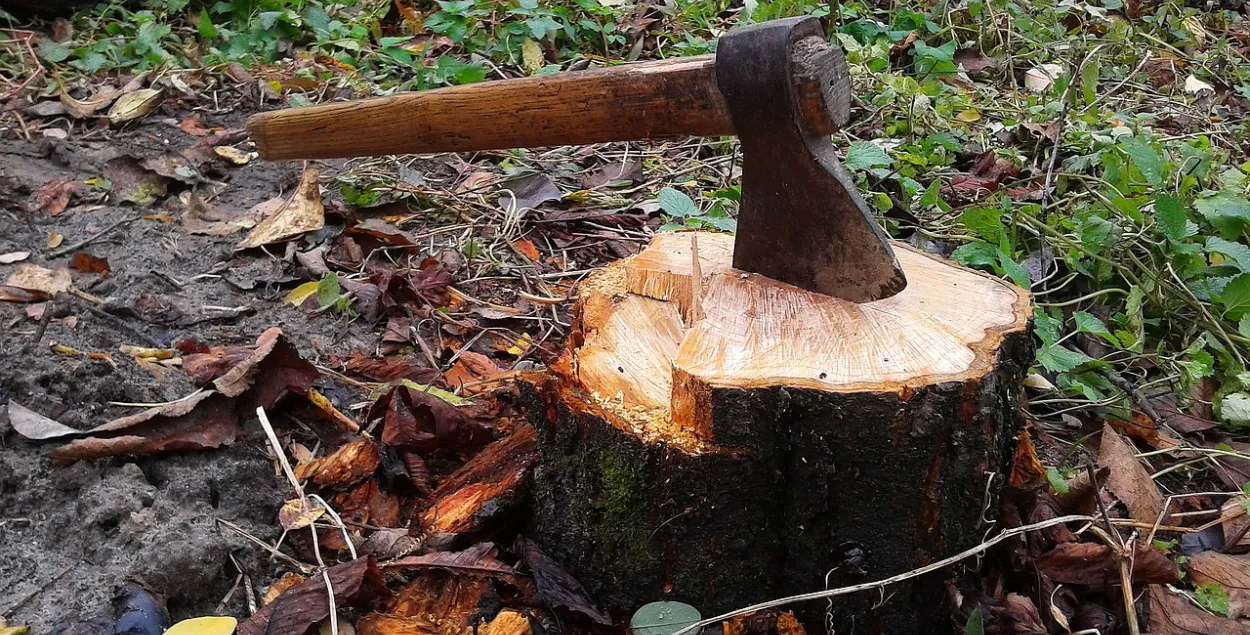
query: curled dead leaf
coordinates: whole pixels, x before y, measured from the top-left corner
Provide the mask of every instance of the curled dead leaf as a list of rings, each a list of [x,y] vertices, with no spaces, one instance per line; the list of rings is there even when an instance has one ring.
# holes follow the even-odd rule
[[[279,523],[286,531],[292,531],[309,526],[324,515],[327,511],[320,502],[306,497],[287,500],[278,512]]]
[[[317,180],[319,173],[316,169],[310,168],[305,171],[295,192],[276,212],[262,220],[245,239],[236,246],[237,250],[253,248],[278,242],[323,228],[325,223],[324,212]]]
[[[163,90],[147,88],[135,90],[121,95],[113,104],[108,113],[108,118],[112,124],[119,125],[146,116],[155,110],[163,96]]]
[[[66,292],[72,285],[72,279],[68,269],[64,268],[53,270],[34,264],[21,264],[5,283],[9,286],[43,293],[50,297],[54,297],[60,293]]]

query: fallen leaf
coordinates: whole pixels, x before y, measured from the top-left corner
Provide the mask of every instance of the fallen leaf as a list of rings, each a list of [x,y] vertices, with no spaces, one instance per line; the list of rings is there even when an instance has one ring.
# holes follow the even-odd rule
[[[1149,632],[1153,635],[1250,635],[1250,627],[1236,621],[1214,615],[1196,606],[1192,602],[1172,594],[1159,585],[1151,585],[1149,589],[1148,603],[1149,609]]]
[[[238,622],[237,618],[226,616],[206,616],[183,620],[175,624],[165,631],[164,635],[231,635],[236,629]]]
[[[345,444],[327,456],[296,467],[296,477],[302,481],[308,479],[322,487],[343,488],[357,483],[373,475],[381,464],[381,454],[375,442],[361,439]]]
[[[589,618],[593,623],[605,626],[611,626],[611,620],[594,606],[581,584],[549,557],[541,551],[535,543],[523,537],[517,539],[517,549],[521,560],[533,576],[539,595],[546,604],[554,608],[564,608]]]
[[[111,268],[107,259],[94,256],[85,252],[76,252],[71,257],[69,266],[73,269],[89,273],[106,273],[111,272]]]
[[[447,541],[466,534],[486,532],[505,518],[520,501],[522,491],[529,480],[532,466],[537,459],[536,436],[533,427],[521,426],[509,436],[489,445],[441,483],[431,497],[431,504],[421,517],[422,528],[436,541]]]
[[[614,161],[600,166],[581,176],[580,181],[583,188],[590,189],[616,184],[628,184],[635,183],[641,180],[643,175],[643,164],[638,161]]]
[[[4,301],[22,303],[28,303],[41,302],[47,299],[49,295],[42,291],[30,290],[5,284],[0,286],[0,301]]]
[[[288,589],[306,580],[304,576],[291,572],[287,572],[268,586],[260,598],[260,602],[262,606],[269,604]]]
[[[212,132],[204,127],[202,122],[199,116],[193,114],[185,117],[179,122],[179,128],[186,134],[193,136],[200,137],[208,135]]]
[[[515,569],[497,560],[498,549],[492,542],[479,543],[459,552],[433,552],[417,556],[409,556],[383,564],[386,569],[440,568],[456,573],[511,576],[516,574]]]
[[[250,391],[251,397],[256,406],[271,408],[287,391],[305,394],[320,375],[315,366],[300,357],[294,346],[289,342],[280,328],[271,327],[259,336],[255,348],[239,347],[215,347],[207,353],[190,354],[184,357],[183,366],[196,382],[202,384],[211,380],[215,388],[227,397],[236,397]]]
[[[359,551],[363,554],[372,555],[380,560],[388,560],[404,556],[420,548],[421,543],[410,535],[409,529],[386,528],[374,531],[366,540]],[[384,568],[391,565],[383,564]]]
[[[149,206],[168,194],[168,179],[144,167],[141,161],[129,156],[121,156],[110,160],[104,164],[102,173],[112,184],[112,189],[109,195],[110,202],[117,203],[127,202],[142,206]]]
[[[54,249],[62,244],[64,240],[64,235],[55,231],[51,231],[46,238],[45,244],[48,249]]]
[[[235,165],[245,165],[258,156],[256,152],[246,152],[238,149],[232,146],[217,146],[212,149],[216,155],[224,159],[229,163]]]
[[[978,74],[985,70],[997,68],[998,64],[996,60],[986,56],[976,49],[962,49],[955,52],[953,59],[954,63],[963,68],[969,76]]]
[[[6,282],[8,286],[45,293],[48,297],[53,297],[68,290],[72,285],[72,279],[68,269],[64,268],[53,270],[34,264],[21,264]]]
[[[29,257],[30,253],[29,251],[21,251],[17,252],[12,252],[4,254],[0,254],[0,264],[11,264],[25,260]]]
[[[317,180],[319,173],[316,168],[306,169],[294,194],[272,215],[267,217],[259,223],[247,237],[236,246],[237,250],[253,248],[278,242],[323,228],[325,223],[324,212]]]
[[[314,388],[309,388],[306,395],[310,404],[316,408],[319,415],[332,421],[340,430],[351,433],[356,433],[360,431],[360,425],[338,409],[327,397]]]
[[[250,213],[222,210],[211,205],[202,199],[198,194],[189,191],[180,197],[184,205],[184,212],[181,217],[180,223],[187,232],[193,234],[223,236],[254,227],[258,222],[256,217]]]
[[[48,182],[41,186],[31,195],[31,199],[26,206],[28,211],[45,213],[50,216],[55,216],[64,212],[77,188],[77,183],[75,179],[57,179]]]
[[[390,447],[427,452],[440,448],[470,456],[474,454],[493,440],[493,428],[468,416],[459,408],[427,392],[400,385],[393,388],[374,403],[370,409],[370,419],[376,418],[375,413],[383,413],[384,422],[381,437],[382,443]]]
[[[316,295],[320,285],[319,281],[311,281],[302,284],[286,294],[283,298],[283,302],[290,305],[298,307],[303,305],[309,299]]]
[[[373,381],[382,382],[391,382],[397,380],[406,379],[419,384],[429,384],[437,379],[441,374],[439,370],[420,365],[416,356],[397,356],[382,358],[373,358],[359,351],[354,351],[345,362],[346,370]]]
[[[238,627],[238,635],[305,635],[310,628],[330,615],[329,597],[324,575],[315,575],[289,588]],[[336,607],[367,606],[390,595],[373,557],[366,557],[327,568]]]
[[[999,605],[990,606],[989,611],[1001,622],[1005,621],[1010,625],[1009,629],[1001,632],[1028,634],[1044,634],[1048,632],[1037,608],[1030,598],[1014,593],[1009,593]]]
[[[122,92],[110,85],[104,85],[90,97],[84,100],[77,100],[63,90],[59,94],[59,99],[68,114],[77,119],[83,119],[93,116],[98,112],[113,103]]]
[[[1199,95],[1205,92],[1213,94],[1215,92],[1213,86],[1203,81],[1198,79],[1191,73],[1187,78],[1184,84],[1184,91],[1190,94]]]
[[[1154,524],[1163,511],[1164,499],[1150,475],[1135,456],[1136,452],[1130,443],[1117,434],[1109,424],[1104,423],[1102,438],[1099,450],[1099,466],[1109,469],[1107,488],[1125,503],[1132,518],[1140,522]]]
[[[1038,571],[1057,583],[1100,586],[1119,581],[1120,571],[1116,556],[1110,547],[1102,544],[1079,542],[1067,542],[1056,545],[1054,549],[1038,557],[1035,561]],[[1149,545],[1137,543],[1133,556],[1132,579],[1133,583],[1152,584],[1172,584],[1178,581],[1176,566],[1160,551]]]
[[[161,152],[146,157],[139,161],[141,167],[159,176],[179,181],[188,185],[196,185],[202,178],[198,169],[194,166],[181,154],[172,152]]]
[[[108,118],[113,125],[119,125],[145,116],[153,112],[159,104],[163,96],[162,90],[148,88],[135,90],[119,96],[108,113]]]
[[[1250,557],[1226,554],[1213,551],[1207,551],[1190,556],[1187,567],[1195,585],[1216,583],[1228,593],[1230,604],[1229,617],[1237,618],[1250,616]]]
[[[496,175],[488,172],[471,172],[461,183],[455,190],[459,193],[479,189],[490,185],[496,181]]]
[[[281,508],[278,515],[279,523],[284,530],[291,531],[310,526],[326,513],[326,508],[320,503],[309,498],[305,497],[288,500]]]
[[[1046,469],[1038,459],[1027,429],[1020,429],[1017,434],[1018,442],[1013,459],[1009,482],[1010,487],[1017,490],[1035,490],[1046,484]]]
[[[505,210],[512,210],[533,209],[545,202],[562,198],[563,194],[547,174],[534,173],[505,181],[501,186],[502,190],[500,203]]]
[[[218,448],[229,444],[243,434],[235,413],[233,400],[214,391],[203,391],[183,400],[146,410],[137,414],[117,419],[87,431],[88,437],[73,441],[54,450],[51,455],[55,462],[63,463],[122,455],[149,455],[167,452]]]
[[[1063,66],[1057,64],[1049,63],[1037,66],[1027,71],[1025,74],[1024,84],[1026,89],[1033,92],[1042,93],[1050,89],[1053,85],[1055,80],[1067,73]]]
[[[81,435],[82,431],[72,428],[31,410],[11,399],[8,405],[8,414],[11,427],[17,432],[28,439],[37,440],[43,440]]]
[[[524,239],[519,239],[512,242],[511,245],[516,251],[532,261],[538,261],[541,256],[536,246],[531,241]]]

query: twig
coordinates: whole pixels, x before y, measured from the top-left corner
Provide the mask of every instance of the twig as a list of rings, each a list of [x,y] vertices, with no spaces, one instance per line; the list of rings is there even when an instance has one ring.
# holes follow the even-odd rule
[[[49,258],[57,258],[71,253],[103,237],[113,230],[122,225],[134,222],[137,218],[121,219],[96,233],[84,239],[48,252],[46,255]]]
[[[31,41],[34,37],[35,33],[31,31],[27,31],[9,30],[14,33],[26,33],[25,37],[14,41],[20,41],[25,47],[36,68],[23,82],[0,98],[0,103],[5,102],[12,98],[16,97],[29,86],[29,84],[46,73],[45,69],[31,45]]]
[[[274,429],[267,416],[263,407],[257,407],[256,412],[261,424],[287,478],[291,484],[297,495],[301,500],[305,498],[304,491],[289,462]]]
[[[256,537],[232,522],[219,518],[214,518],[217,523],[236,533],[264,549],[275,557],[288,563],[297,568],[304,574],[308,574],[315,570],[315,567],[300,561],[282,552]]]
[[[798,602],[835,597],[869,590],[878,589],[935,571],[986,551],[1001,542],[1021,534],[1071,522],[1091,523],[1095,520],[1093,516],[1081,515],[1070,515],[1050,519],[1036,523],[1006,530],[997,536],[979,545],[944,559],[916,569],[874,582],[813,592],[780,598],[749,606],[703,620],[674,633],[673,635],[689,635],[698,629],[730,619],[734,617]]]

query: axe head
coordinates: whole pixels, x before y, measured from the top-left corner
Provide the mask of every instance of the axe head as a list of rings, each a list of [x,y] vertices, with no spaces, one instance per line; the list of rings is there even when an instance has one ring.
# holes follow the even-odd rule
[[[716,83],[725,100],[742,148],[742,193],[733,258],[733,266],[811,291],[859,303],[890,297],[905,288],[906,279],[883,232],[838,159],[829,138],[803,125],[804,120],[802,91],[821,90],[831,128],[845,119],[849,95],[848,73],[841,49],[826,43],[818,19],[807,17],[766,22],[731,31],[719,40],[715,63]]]

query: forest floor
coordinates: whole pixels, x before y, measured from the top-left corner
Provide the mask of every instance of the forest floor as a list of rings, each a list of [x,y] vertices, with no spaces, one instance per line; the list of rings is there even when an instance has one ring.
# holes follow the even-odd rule
[[[467,620],[515,631],[514,611],[528,616],[534,630],[595,624],[593,593],[558,594],[537,581],[560,575],[508,518],[525,504],[515,485],[491,491],[502,512],[485,521],[430,515],[472,483],[513,481],[481,464],[501,448],[532,463],[507,385],[516,372],[552,362],[564,346],[576,282],[593,268],[634,253],[656,232],[682,226],[732,231],[739,189],[732,138],[299,163],[262,162],[241,129],[248,115],[280,107],[710,51],[715,36],[740,22],[807,13],[819,16],[848,55],[857,94],[851,124],[833,140],[891,236],[1033,290],[1039,358],[1026,383],[1030,443],[1021,443],[1000,515],[1004,528],[1107,509],[1121,524],[1050,529],[1000,549],[954,618],[964,632],[1250,632],[1249,495],[1250,207],[1245,115],[1250,112],[1250,27],[1239,5],[963,2],[923,10],[850,3],[438,2],[236,2],[102,5],[67,18],[11,19],[0,38],[0,405],[0,619],[44,633],[97,616],[96,633],[148,596],[161,596],[172,619],[229,614],[244,620],[239,631],[298,635],[328,618],[325,593],[314,594],[323,562],[352,589],[344,617],[362,631],[459,633]],[[263,607],[297,579],[309,575],[284,631]],[[265,409],[298,483],[284,475],[256,407]],[[763,623],[725,623],[722,630],[794,628],[774,613]],[[397,599],[369,585],[381,560]],[[1120,591],[1119,557],[1132,561],[1129,602]]]

